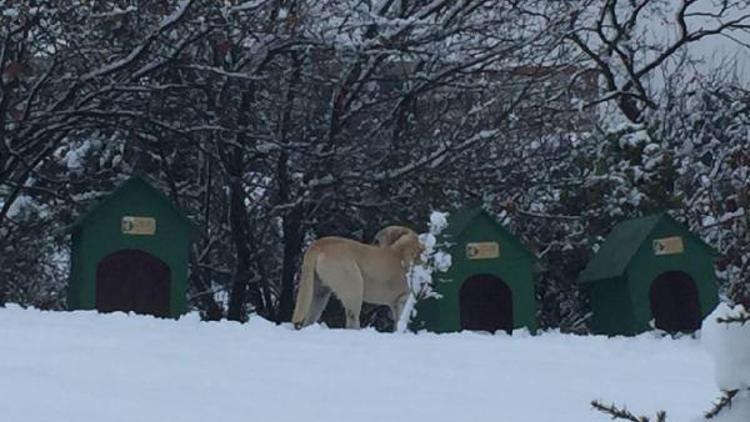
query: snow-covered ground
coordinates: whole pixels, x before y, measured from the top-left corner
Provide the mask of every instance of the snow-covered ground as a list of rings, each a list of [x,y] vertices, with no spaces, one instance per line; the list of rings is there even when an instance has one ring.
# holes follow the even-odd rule
[[[590,409],[589,401],[596,399],[624,404],[635,413],[652,415],[659,409],[666,409],[670,421],[688,421],[702,414],[717,395],[712,361],[700,341],[692,339],[656,339],[651,333],[634,338],[581,337],[557,334],[497,336],[468,333],[444,335],[425,334],[383,334],[372,331],[329,330],[315,325],[299,332],[255,318],[248,324],[200,322],[194,314],[177,321],[121,314],[100,315],[92,312],[44,312],[11,306],[0,308],[0,420],[9,422],[168,421],[271,421],[275,422],[326,421],[451,421],[574,422],[610,420]]]

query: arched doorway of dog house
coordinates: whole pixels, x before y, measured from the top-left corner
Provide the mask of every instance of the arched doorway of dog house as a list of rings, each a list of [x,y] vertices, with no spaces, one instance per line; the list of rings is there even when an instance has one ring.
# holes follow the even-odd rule
[[[653,281],[650,291],[650,304],[652,315],[655,321],[656,328],[672,333],[683,332],[692,332],[701,328],[702,315],[697,288],[693,279],[686,273],[679,271],[669,271],[660,275]]]
[[[463,330],[496,332],[501,329],[511,334],[513,327],[513,307],[512,292],[508,285],[499,278],[494,276],[484,274],[470,277],[461,286],[459,294],[460,316],[461,327]]]
[[[170,313],[170,289],[171,271],[168,265],[156,257],[143,251],[131,249],[116,252],[102,259],[97,266],[96,277],[96,307],[100,312],[131,311],[141,314],[147,314],[166,318]]]

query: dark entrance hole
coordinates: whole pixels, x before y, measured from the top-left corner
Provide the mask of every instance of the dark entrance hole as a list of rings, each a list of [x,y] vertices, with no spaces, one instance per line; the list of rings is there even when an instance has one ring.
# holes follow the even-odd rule
[[[150,254],[139,250],[122,250],[109,255],[101,260],[97,267],[96,280],[96,307],[100,312],[131,311],[141,314],[148,314],[160,317],[167,317],[170,313],[170,287],[171,273],[170,269],[164,262]]]
[[[498,278],[490,275],[477,275],[466,280],[461,287],[459,295],[461,328],[465,330],[495,332],[501,329],[511,334],[513,327],[513,308],[512,293],[508,285]]]
[[[660,275],[653,281],[650,292],[650,302],[652,314],[657,328],[672,333],[697,331],[701,326],[702,316],[697,289],[693,279],[686,273],[678,271],[670,271]]]

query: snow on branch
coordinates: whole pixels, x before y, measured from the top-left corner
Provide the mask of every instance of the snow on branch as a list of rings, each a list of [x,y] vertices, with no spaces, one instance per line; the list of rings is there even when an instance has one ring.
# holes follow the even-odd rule
[[[592,407],[598,411],[608,415],[615,420],[623,420],[635,422],[651,422],[650,418],[643,416],[636,416],[625,408],[620,408],[613,404],[609,405],[606,405],[599,401],[595,400],[591,402]],[[656,417],[655,422],[666,422],[666,412],[662,411],[658,411]]]
[[[171,14],[163,18],[158,28],[154,31],[140,44],[136,47],[126,56],[120,59],[114,61],[85,74],[81,78],[84,82],[98,77],[105,76],[122,68],[135,61],[143,55],[160,34],[164,33],[181,20],[194,0],[181,0],[176,10]]]

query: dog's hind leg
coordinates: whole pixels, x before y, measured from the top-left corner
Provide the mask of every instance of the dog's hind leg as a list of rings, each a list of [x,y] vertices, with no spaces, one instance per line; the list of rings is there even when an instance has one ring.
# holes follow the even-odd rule
[[[324,256],[318,268],[318,272],[321,281],[325,287],[329,287],[341,302],[346,312],[346,328],[360,328],[359,316],[362,306],[364,287],[364,281],[360,269],[356,263],[350,260],[342,261],[328,261]]]
[[[360,320],[360,315],[362,304],[362,302],[354,302],[346,303],[344,305],[346,316],[346,328],[351,329],[361,329]]]
[[[317,276],[314,282],[314,289],[311,307],[307,323],[310,324],[316,323],[320,318],[328,303],[332,292],[330,288],[322,284]]]
[[[346,317],[346,328],[351,329],[357,329],[361,328],[360,321],[360,314],[362,306],[364,289],[364,281],[358,267],[354,264],[346,273],[347,279],[350,283],[346,287],[345,291],[340,293],[336,292],[345,309]]]

